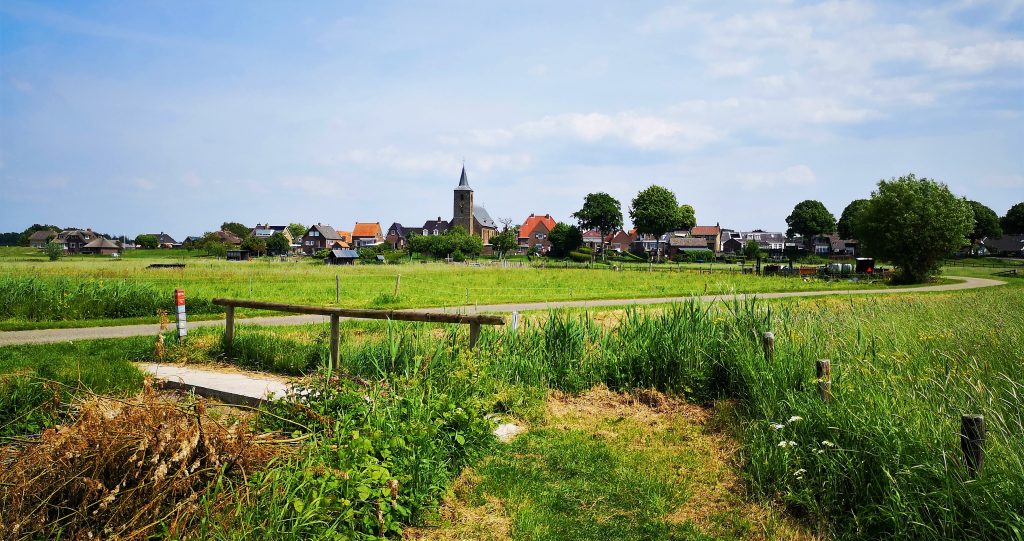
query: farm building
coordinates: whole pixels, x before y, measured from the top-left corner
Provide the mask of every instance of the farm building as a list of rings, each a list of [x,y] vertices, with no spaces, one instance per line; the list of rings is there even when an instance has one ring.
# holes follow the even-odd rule
[[[34,248],[43,248],[53,239],[59,234],[51,230],[35,231],[29,238],[29,245]]]
[[[250,252],[247,250],[228,250],[227,252],[226,259],[229,261],[248,261],[250,258]]]
[[[324,263],[331,265],[349,265],[354,264],[355,260],[359,257],[357,251],[349,249],[334,249],[329,251]]]
[[[92,241],[84,245],[81,249],[81,253],[86,254],[111,255],[121,253],[121,246],[116,242],[103,237],[97,237]]]

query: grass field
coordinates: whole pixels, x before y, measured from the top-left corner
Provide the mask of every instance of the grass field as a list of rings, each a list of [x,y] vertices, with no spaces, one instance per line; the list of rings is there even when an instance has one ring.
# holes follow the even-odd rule
[[[862,288],[880,285],[720,273],[704,274],[683,267],[674,272],[623,271],[578,269],[453,266],[440,263],[330,267],[308,260],[285,262],[266,260],[241,263],[194,257],[188,251],[172,250],[135,251],[121,260],[95,256],[76,256],[52,263],[30,248],[0,248],[0,325],[7,330],[67,325],[62,321],[83,321],[102,325],[121,318],[135,323],[154,315],[157,308],[170,309],[173,289],[185,288],[189,313],[201,316],[219,311],[207,302],[215,296],[300,304],[333,305],[338,297],[340,306],[360,308],[391,308],[436,307],[517,302],[700,295],[706,294]],[[185,269],[146,269],[150,263],[166,262],[174,254],[184,255]],[[399,293],[395,296],[397,276],[401,275]]]

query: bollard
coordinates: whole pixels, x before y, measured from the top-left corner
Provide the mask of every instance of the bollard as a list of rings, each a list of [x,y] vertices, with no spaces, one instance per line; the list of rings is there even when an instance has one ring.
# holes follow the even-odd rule
[[[817,376],[819,393],[823,401],[829,402],[832,398],[831,387],[831,365],[830,360],[824,359],[816,361],[816,372]]]
[[[511,327],[514,332],[518,329],[519,319],[519,315],[518,311],[513,311],[511,317]]]
[[[765,360],[770,363],[773,359],[774,355],[775,342],[775,338],[773,333],[769,331],[764,333],[762,339],[762,343],[764,351]]]
[[[984,461],[984,445],[985,437],[984,416],[976,414],[964,414],[961,419],[961,446],[966,466],[971,477],[976,477],[981,474]]]

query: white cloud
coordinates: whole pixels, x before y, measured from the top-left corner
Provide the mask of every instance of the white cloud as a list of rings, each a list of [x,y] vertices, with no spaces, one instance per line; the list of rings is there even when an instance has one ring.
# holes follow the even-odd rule
[[[809,166],[803,164],[789,167],[780,171],[756,173],[748,173],[739,175],[739,179],[742,185],[747,188],[757,188],[783,186],[807,186],[816,183],[816,176]]]

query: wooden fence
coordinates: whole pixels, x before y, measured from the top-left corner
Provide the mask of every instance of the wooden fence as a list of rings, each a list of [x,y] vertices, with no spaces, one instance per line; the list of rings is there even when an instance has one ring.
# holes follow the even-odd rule
[[[389,320],[437,323],[468,324],[470,328],[469,348],[474,348],[479,338],[481,325],[505,325],[503,316],[487,315],[468,315],[418,311],[377,310],[295,305],[236,299],[226,299],[214,298],[211,303],[226,307],[226,322],[224,338],[226,350],[230,353],[234,335],[234,308],[248,308],[300,314],[325,315],[330,317],[331,328],[330,335],[330,353],[332,366],[338,367],[339,329],[340,318]]]

